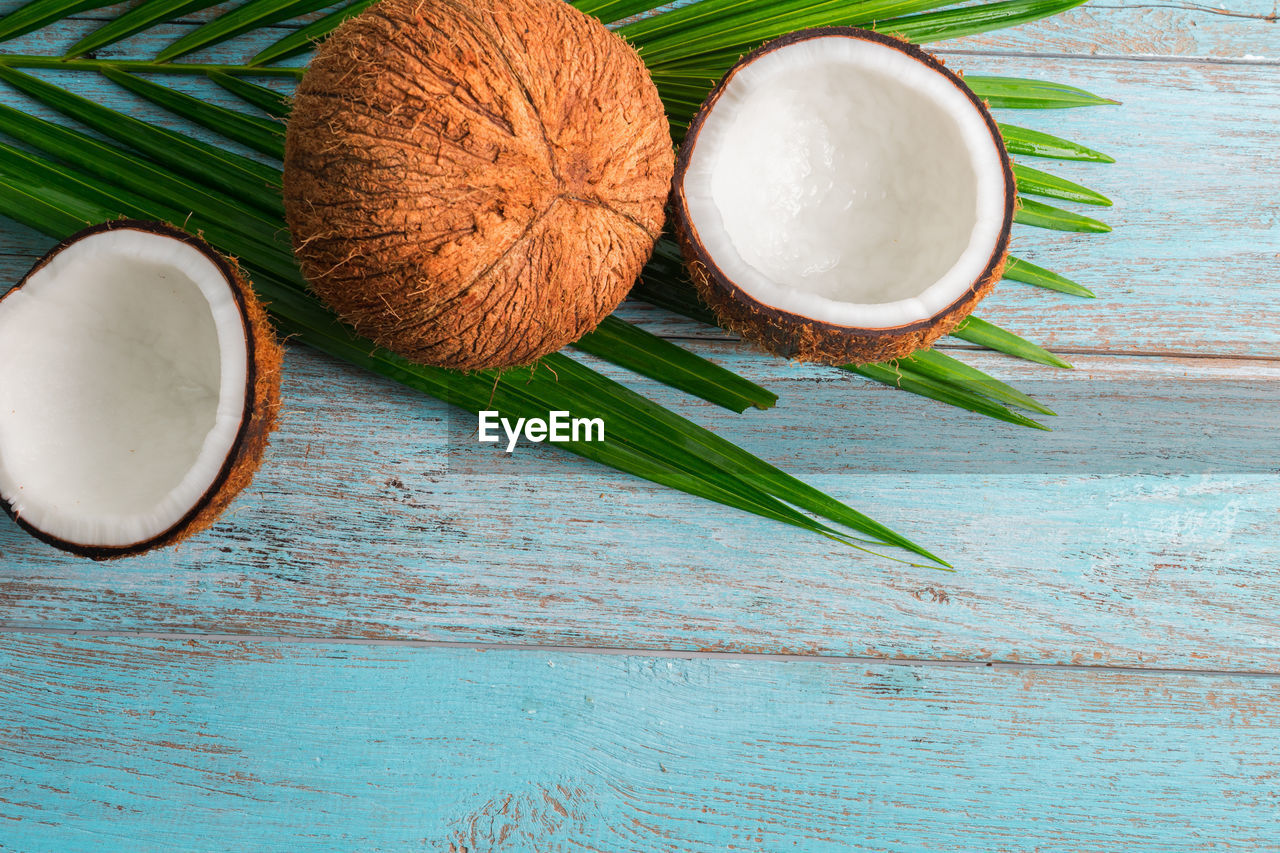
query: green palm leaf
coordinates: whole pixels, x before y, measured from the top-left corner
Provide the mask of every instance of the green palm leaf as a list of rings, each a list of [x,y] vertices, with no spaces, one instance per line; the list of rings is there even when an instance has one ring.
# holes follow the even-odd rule
[[[0,78],[24,93],[71,118],[150,157],[160,165],[197,180],[207,178],[218,190],[243,199],[279,221],[283,219],[279,171],[221,148],[191,139],[176,132],[157,127],[106,108],[45,81],[0,65]]]
[[[542,361],[547,370],[523,369],[500,375],[491,371],[468,375],[414,365],[348,333],[296,282],[275,278],[282,271],[259,268],[260,257],[244,261],[271,310],[286,329],[324,350],[356,361],[436,396],[475,411],[512,402],[506,411],[546,414],[548,410],[565,409],[607,416],[616,437],[619,423],[627,426],[622,436],[599,443],[563,443],[567,449],[632,473],[725,504],[826,535],[856,547],[858,542],[793,510],[783,500],[872,537],[877,544],[901,547],[935,561],[933,555],[861,514],[781,472],[730,443],[560,354]],[[0,144],[0,213],[60,239],[89,222],[108,220],[123,215],[180,222],[180,211],[136,194]],[[205,236],[220,247],[226,238],[218,229],[204,228]],[[42,200],[38,206],[21,206],[30,197]]]
[[[748,408],[769,409],[777,403],[777,395],[727,370],[718,367],[674,344],[611,315],[573,346],[578,349],[616,363],[622,352],[630,352],[626,362],[629,369],[741,414]]]
[[[883,384],[923,396],[960,408],[1013,424],[1047,431],[1046,426],[980,394],[963,388],[959,382],[930,375],[928,371],[915,369],[912,362],[905,359],[897,362],[881,364],[848,365],[845,370]]]
[[[652,11],[658,5],[652,0],[573,0],[572,5],[584,12],[595,16],[606,22],[612,22],[617,21]]]
[[[979,388],[985,396],[1007,405],[1048,416],[1056,416],[1055,412],[1004,382],[995,379],[984,372],[935,349],[918,351],[903,361],[919,372],[947,379],[969,389]]]
[[[1019,25],[1065,12],[1082,4],[1087,0],[1006,0],[1002,2],[971,6],[895,19],[876,23],[874,28],[878,31],[898,35],[918,44],[924,44],[968,36]]]

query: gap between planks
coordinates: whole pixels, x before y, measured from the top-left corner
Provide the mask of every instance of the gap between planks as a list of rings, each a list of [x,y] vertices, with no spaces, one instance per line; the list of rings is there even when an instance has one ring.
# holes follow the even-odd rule
[[[646,657],[666,659],[777,663],[816,663],[843,665],[985,669],[1008,671],[1048,671],[1090,673],[1120,673],[1159,676],[1237,677],[1280,681],[1280,671],[1178,667],[1154,667],[997,661],[932,659],[928,658],[782,654],[688,650],[636,647],[582,646],[547,644],[481,643],[410,639],[376,639],[372,638],[182,632],[102,630],[0,624],[0,637],[12,634],[95,639],[144,639],[165,641],[242,644],[247,643],[293,645],[334,645],[434,649],[453,651],[496,652],[531,654],[568,654],[619,657]]]
[[[1253,58],[1220,57],[1189,55],[1128,54],[1103,54],[1004,50],[998,49],[950,49],[942,48],[932,52],[945,56],[967,56],[1013,58],[1025,58],[1114,62],[1155,63],[1193,65],[1201,64],[1216,65],[1280,67],[1280,58],[1257,57]]]

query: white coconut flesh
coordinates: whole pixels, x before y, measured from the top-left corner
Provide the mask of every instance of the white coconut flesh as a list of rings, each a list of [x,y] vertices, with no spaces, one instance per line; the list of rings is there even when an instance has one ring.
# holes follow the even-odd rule
[[[827,35],[776,48],[737,70],[708,114],[691,153],[682,188],[696,237],[726,277],[756,301],[790,313],[856,328],[890,328],[931,318],[956,301],[986,270],[1004,227],[1006,188],[1002,155],[982,112],[951,79],[899,50],[864,39]]]
[[[169,530],[197,505],[217,478],[236,440],[245,408],[248,351],[245,323],[231,284],[213,259],[181,240],[140,230],[119,229],[94,233],[64,249],[0,303],[0,472],[0,495],[25,523],[59,540],[87,547],[120,547],[145,542]]]

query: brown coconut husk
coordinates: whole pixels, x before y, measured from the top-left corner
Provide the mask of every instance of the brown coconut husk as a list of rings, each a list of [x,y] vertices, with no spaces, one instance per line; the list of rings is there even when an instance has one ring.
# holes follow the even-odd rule
[[[660,234],[673,166],[672,143],[660,98],[637,53],[599,22],[559,0],[383,0],[343,26],[320,47],[296,93],[287,136],[284,189],[289,224],[304,273],[318,295],[361,334],[416,362],[464,370],[525,365],[580,338],[617,307],[634,283]]]
[[[826,27],[799,31],[779,38],[744,56],[717,84],[694,117],[678,155],[671,204],[676,233],[697,292],[723,325],[777,355],[791,359],[839,365],[881,362],[906,357],[952,332],[1003,277],[1017,195],[1011,164],[1001,134],[985,102],[978,98],[957,74],[946,68],[942,61],[899,37],[848,27]],[[1006,207],[1001,235],[982,273],[962,295],[932,317],[911,324],[882,328],[859,328],[842,326],[780,310],[759,301],[742,290],[718,266],[701,241],[691,220],[682,184],[702,128],[730,81],[740,70],[768,53],[810,39],[829,36],[856,38],[876,42],[903,52],[943,75],[967,95],[983,117],[1000,155],[1004,173]]]
[[[201,497],[181,519],[166,531],[148,540],[121,546],[101,546],[73,543],[48,534],[26,522],[3,500],[0,505],[18,525],[41,541],[68,552],[100,561],[134,556],[156,549],[174,545],[212,526],[239,493],[248,486],[260,466],[279,413],[283,349],[270,322],[265,308],[235,261],[220,254],[199,237],[165,223],[120,219],[91,227],[69,237],[40,259],[10,292],[16,291],[63,250],[75,242],[101,232],[117,230],[140,230],[178,240],[198,250],[217,266],[232,292],[244,322],[247,357],[244,412],[237,435],[218,475]]]

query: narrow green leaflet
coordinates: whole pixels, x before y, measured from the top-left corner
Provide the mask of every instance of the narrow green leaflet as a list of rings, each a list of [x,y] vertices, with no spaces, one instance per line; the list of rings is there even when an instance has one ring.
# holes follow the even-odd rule
[[[110,68],[132,73],[147,73],[177,75],[205,75],[216,73],[240,76],[278,77],[298,79],[305,73],[306,68],[285,66],[255,67],[240,65],[188,63],[164,63],[148,60],[63,59],[59,57],[24,54],[0,54],[0,67],[15,69],[48,69],[62,71],[100,71]]]
[[[1020,164],[1013,164],[1013,170],[1019,194],[1028,194],[1099,206],[1111,206],[1112,202],[1105,196],[1087,187],[1040,170]]]
[[[610,23],[648,12],[656,7],[655,0],[572,0],[571,4],[584,13],[594,15],[606,23]]]
[[[1068,160],[1076,160],[1103,163],[1115,163],[1114,158],[1074,142],[1042,132],[1004,123],[997,123],[1005,142],[1009,154]]]
[[[1021,426],[1044,430],[1049,429],[1042,424],[989,399],[979,394],[969,392],[948,381],[942,381],[923,372],[915,370],[904,361],[894,363],[845,366],[845,370],[886,385],[904,390],[999,420]]]
[[[159,52],[156,58],[157,62],[169,62],[181,56],[222,42],[251,31],[323,9],[332,4],[332,0],[251,0],[243,5],[199,27]]]
[[[649,363],[642,374],[738,413],[752,407],[763,409],[771,408],[778,402],[775,394],[727,370],[720,368],[668,341],[610,315],[597,328],[573,345],[578,349],[613,362],[624,349],[632,353],[632,364]]]
[[[1034,109],[1056,109],[1118,104],[1119,102],[1101,97],[1079,88],[1051,82],[1032,79],[966,75],[965,82],[977,95],[987,101],[991,108]]]
[[[112,5],[116,0],[34,0],[0,19],[0,41],[6,41],[37,30],[74,15]]]
[[[64,55],[68,59],[77,58],[149,29],[159,24],[197,12],[217,4],[218,0],[143,0],[143,2],[96,29],[74,44]]]
[[[1072,365],[1050,352],[1036,345],[1015,334],[972,315],[967,318],[950,334],[954,337],[984,347],[1038,363],[1065,369],[1071,369]]]
[[[1015,223],[1053,230],[1073,232],[1106,233],[1111,231],[1110,226],[1098,220],[1026,198],[1019,198],[1014,218]]]
[[[357,15],[373,4],[377,0],[358,0],[290,33],[260,52],[251,59],[248,64],[254,66],[281,61],[307,52],[313,49],[316,43],[321,40],[348,19]]]
[[[221,72],[212,72],[207,76],[220,87],[267,114],[277,118],[285,118],[290,114],[291,104],[289,97],[272,89],[231,76]]]
[[[258,152],[277,159],[283,159],[285,127],[281,123],[244,114],[218,106],[192,96],[130,74],[112,69],[103,69],[103,75],[122,87],[178,115],[217,132]]]
[[[1088,298],[1095,298],[1095,294],[1090,290],[1058,274],[1016,257],[1009,256],[1004,273],[1005,279],[1029,284],[1072,295]]]
[[[1009,385],[968,364],[934,349],[920,350],[903,360],[917,371],[963,384],[967,388],[980,391],[984,395],[1007,405],[1048,416],[1056,416],[1055,412]]]

